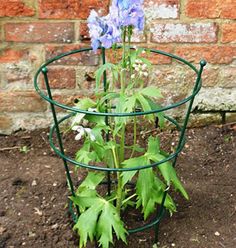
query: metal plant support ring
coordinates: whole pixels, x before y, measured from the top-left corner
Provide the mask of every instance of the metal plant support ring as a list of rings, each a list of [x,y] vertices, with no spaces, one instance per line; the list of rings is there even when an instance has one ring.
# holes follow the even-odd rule
[[[178,156],[185,144],[185,133],[189,119],[194,99],[200,90],[202,85],[202,81],[201,78],[204,66],[207,64],[205,60],[200,61],[200,68],[199,70],[189,62],[178,56],[158,50],[153,49],[149,50],[152,53],[159,54],[179,61],[191,68],[196,74],[196,80],[191,95],[173,104],[154,110],[142,112],[138,111],[129,113],[106,112],[95,112],[82,110],[75,107],[71,107],[60,103],[54,100],[51,91],[51,89],[48,78],[48,71],[47,66],[61,58],[75,54],[92,50],[92,48],[84,48],[82,49],[74,50],[55,57],[43,64],[38,70],[34,79],[34,86],[39,95],[45,100],[50,103],[53,117],[54,123],[50,130],[49,139],[50,146],[63,161],[66,173],[68,183],[72,196],[75,196],[75,189],[69,170],[69,163],[80,167],[92,170],[97,170],[107,172],[107,181],[102,183],[107,184],[107,190],[109,194],[111,191],[111,186],[112,182],[110,177],[110,173],[120,171],[136,171],[154,167],[171,160],[173,167],[175,167]],[[119,168],[99,167],[95,165],[81,163],[71,158],[65,154],[63,142],[61,134],[61,128],[60,126],[64,121],[78,113],[82,113],[88,115],[103,116],[107,125],[108,125],[108,117],[129,117],[142,116],[162,112],[176,108],[188,102],[188,105],[183,124],[182,126],[173,118],[165,116],[165,119],[169,122],[175,125],[180,134],[180,135],[177,147],[174,153],[170,154],[167,158],[159,162],[143,166],[138,166],[130,168]],[[147,224],[127,231],[130,233],[136,233],[154,227],[155,231],[155,243],[158,239],[158,235],[159,225],[164,215],[165,211],[164,205],[168,190],[167,188],[162,198],[162,202],[154,220]],[[59,120],[57,114],[55,107],[60,108],[71,112]],[[80,213],[78,208],[76,205],[76,212],[74,212],[71,201],[69,209],[74,221],[77,220]],[[39,76],[43,74],[44,82],[46,87],[47,95],[39,86]],[[102,52],[102,59],[104,65],[106,62],[106,52],[104,48],[101,48]],[[103,82],[104,91],[106,91],[107,81],[106,73],[105,71]],[[58,144],[54,145],[53,136],[55,133],[56,135]],[[110,140],[107,134],[106,141]]]

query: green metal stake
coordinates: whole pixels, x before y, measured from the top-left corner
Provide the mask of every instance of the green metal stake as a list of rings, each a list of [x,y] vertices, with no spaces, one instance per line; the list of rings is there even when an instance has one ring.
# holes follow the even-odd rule
[[[194,97],[190,100],[189,105],[185,118],[181,133],[177,147],[178,150],[181,147],[186,130],[190,115],[192,107],[195,97]],[[201,60],[203,61],[200,61],[200,68],[193,91],[194,93],[199,86],[200,83],[201,85],[201,78],[203,70],[207,63],[205,60]],[[164,193],[160,209],[159,213],[157,214],[157,218],[164,215],[165,210],[164,205],[168,191],[168,188]],[[159,221],[155,227],[155,243],[158,243],[158,239],[159,229],[160,222]],[[175,168],[179,153],[174,159],[172,166]]]
[[[111,173],[109,170],[107,173],[107,192],[110,197],[111,194]],[[107,76],[106,69],[103,74],[103,85],[104,93],[108,92],[107,91]],[[103,66],[106,62],[106,56],[105,49],[106,48],[102,47],[102,60]],[[108,100],[106,100],[105,103],[105,112],[108,113]],[[105,117],[105,123],[108,127],[109,126],[109,122],[108,118],[110,117],[106,116]],[[106,140],[108,143],[109,139],[109,133],[110,132],[106,133]]]
[[[59,145],[60,150],[63,155],[64,153],[64,149],[61,136],[59,127],[58,122],[54,105],[52,103],[50,104],[52,112],[55,125],[56,129],[56,133]],[[69,169],[67,163],[67,162],[64,158],[63,160],[65,169],[68,182],[69,187],[72,194],[72,196],[76,197],[75,196],[75,193],[73,183],[70,174]],[[53,100],[52,93],[51,95],[51,90],[49,84],[48,77],[47,72],[48,74],[48,70],[45,66],[43,69],[42,67],[42,72],[44,76],[45,83],[49,98],[52,100]],[[78,214],[78,216],[80,212],[78,206],[76,206],[76,209]]]

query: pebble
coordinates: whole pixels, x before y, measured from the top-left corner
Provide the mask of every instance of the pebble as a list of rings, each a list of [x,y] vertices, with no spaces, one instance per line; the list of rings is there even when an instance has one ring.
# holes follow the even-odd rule
[[[31,185],[34,186],[38,185],[37,184],[36,180],[33,180]]]
[[[57,229],[59,226],[57,222],[56,224],[52,225],[51,229],[52,228],[53,229]]]
[[[215,236],[220,236],[220,234],[217,230],[215,233]]]

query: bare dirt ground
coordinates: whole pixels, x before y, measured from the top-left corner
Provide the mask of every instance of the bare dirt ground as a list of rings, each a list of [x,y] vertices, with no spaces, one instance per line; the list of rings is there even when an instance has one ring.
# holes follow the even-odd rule
[[[32,132],[22,131],[10,136],[0,136],[0,248],[27,247],[39,248],[43,247],[52,248],[56,247],[71,248],[78,247],[78,240],[72,229],[72,222],[67,212],[68,192],[63,164],[61,160],[50,150],[47,135],[47,130],[40,130]],[[178,206],[178,212],[172,217],[165,218],[160,227],[160,247],[165,248],[173,247],[182,248],[236,248],[236,135],[235,126],[229,126],[220,127],[212,126],[199,129],[188,130],[188,142],[178,161],[177,170],[190,196],[190,200],[186,201],[177,195],[176,199]],[[152,247],[155,232],[151,230],[129,236],[127,246],[117,242],[115,248]]]

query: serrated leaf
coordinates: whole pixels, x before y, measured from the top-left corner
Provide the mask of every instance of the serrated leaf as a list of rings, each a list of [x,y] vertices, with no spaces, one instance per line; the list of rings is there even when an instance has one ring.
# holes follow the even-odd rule
[[[89,172],[87,176],[81,184],[78,189],[78,193],[82,191],[80,190],[85,188],[87,189],[94,190],[95,190],[97,186],[101,183],[105,176],[104,173],[101,173]]]
[[[124,242],[126,243],[126,236],[127,232],[124,227],[124,225],[119,216],[116,209],[112,204],[108,202],[104,202],[101,215],[100,215],[97,226],[97,235],[99,239],[99,243],[102,247],[103,248],[109,248],[109,244],[114,242],[113,241],[113,237],[112,232],[114,230],[118,239],[120,239]]]
[[[148,139],[148,146],[147,153],[151,154],[155,154],[160,152],[160,141],[158,137],[156,137],[150,136]]]
[[[136,193],[138,197],[138,207],[141,203],[143,210],[145,219],[152,211],[153,213],[153,208],[154,204],[151,202],[148,201],[152,201],[152,197],[153,191],[152,192],[154,178],[154,174],[153,173],[152,168],[148,168],[150,169],[147,169],[139,171],[139,174],[136,186]]]
[[[159,89],[153,86],[149,86],[141,90],[140,91],[141,94],[149,97],[157,98],[161,98],[163,97]]]
[[[172,182],[176,190],[179,190],[184,197],[188,200],[189,198],[187,193],[182,184],[177,176],[176,172],[172,165],[168,160],[167,162],[160,164],[158,167],[168,186],[170,186],[171,182]],[[166,157],[162,155],[157,153],[158,154],[152,154],[150,157],[151,160],[155,162],[159,162],[165,159]]]
[[[89,98],[84,98],[80,100],[79,101],[76,105],[76,107],[77,107],[82,110],[89,110],[87,109],[92,108],[96,106],[96,102],[95,102]]]
[[[111,63],[107,63],[99,67],[99,68],[95,73],[96,83],[96,87],[97,91],[100,85],[100,83],[102,79],[103,75],[106,70],[111,70],[117,67],[113,64]]]
[[[141,166],[145,165],[146,161],[145,157],[143,156],[139,157],[131,158],[130,159],[123,161],[122,165],[123,165],[124,168],[130,168],[134,167]],[[123,187],[127,182],[131,181],[134,176],[137,172],[138,171],[124,171],[126,172],[122,172],[122,175],[121,173],[123,180],[122,179]]]
[[[87,242],[89,237],[90,240],[93,241],[96,231],[97,221],[100,213],[103,207],[103,202],[99,199],[93,203],[96,203],[94,204],[79,216],[79,218],[75,226],[74,225],[74,230],[78,230],[78,232],[80,236],[80,241],[79,246],[80,248],[85,247],[86,247]]]

